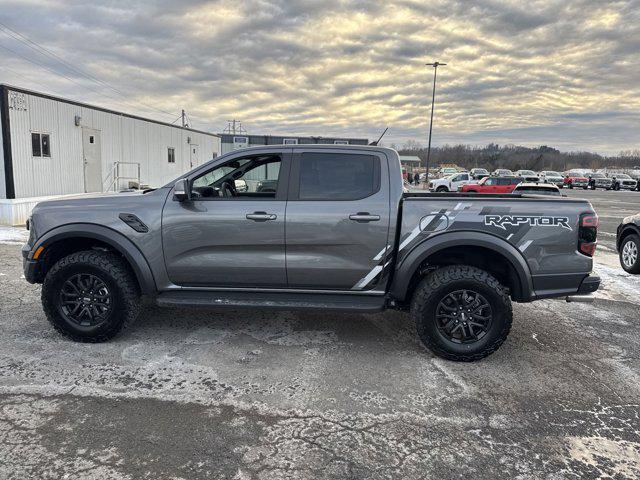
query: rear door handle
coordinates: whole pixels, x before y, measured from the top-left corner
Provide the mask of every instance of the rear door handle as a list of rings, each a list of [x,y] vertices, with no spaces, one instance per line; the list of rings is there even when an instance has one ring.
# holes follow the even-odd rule
[[[381,216],[377,215],[373,215],[368,213],[370,212],[357,212],[359,213],[349,215],[349,219],[353,221],[355,221],[359,223],[365,223],[375,221],[379,221]]]
[[[251,220],[258,222],[263,222],[277,219],[277,215],[275,214],[269,214],[265,212],[259,211],[258,212],[254,212],[249,214],[246,214],[246,219]]]

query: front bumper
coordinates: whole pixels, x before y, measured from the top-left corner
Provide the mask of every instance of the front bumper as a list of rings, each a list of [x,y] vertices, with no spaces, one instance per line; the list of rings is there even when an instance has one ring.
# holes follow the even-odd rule
[[[35,260],[31,259],[31,247],[29,244],[25,244],[22,248],[21,252],[23,259],[23,271],[25,279],[30,283],[41,283],[42,279],[42,260]]]

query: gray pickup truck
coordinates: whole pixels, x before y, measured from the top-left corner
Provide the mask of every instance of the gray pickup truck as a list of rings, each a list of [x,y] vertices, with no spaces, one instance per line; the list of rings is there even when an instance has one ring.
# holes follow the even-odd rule
[[[94,342],[109,340],[138,315],[142,295],[149,297],[162,306],[191,306],[356,312],[375,312],[390,308],[411,312],[421,341],[436,354],[452,360],[473,361],[495,352],[506,338],[512,323],[512,301],[527,302],[545,298],[589,294],[599,287],[599,278],[590,275],[598,221],[590,204],[583,200],[515,195],[404,193],[398,154],[394,150],[378,147],[299,145],[255,148],[235,151],[208,162],[163,187],[139,193],[108,194],[42,202],[34,209],[27,226],[31,234],[23,250],[25,278],[32,283],[42,283],[42,303],[48,319],[58,331],[77,341]]]

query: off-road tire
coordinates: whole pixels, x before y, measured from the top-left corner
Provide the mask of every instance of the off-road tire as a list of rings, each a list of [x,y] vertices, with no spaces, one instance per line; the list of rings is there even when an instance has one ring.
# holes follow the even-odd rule
[[[633,274],[640,274],[640,236],[633,234],[630,235],[626,236],[620,244],[619,253],[619,257],[620,263],[623,269],[627,272]],[[636,259],[634,263],[630,266],[625,265],[623,258],[623,254],[625,245],[630,242],[634,242],[636,247]]]
[[[507,289],[500,284],[497,279],[487,272],[476,267],[463,265],[452,265],[437,269],[426,276],[417,286],[411,301],[411,315],[416,323],[418,336],[426,347],[439,356],[448,360],[469,362],[479,360],[493,353],[500,347],[507,337],[512,324],[512,306]],[[473,343],[455,343],[446,337],[437,327],[435,312],[440,301],[450,293],[461,289],[468,289],[479,293],[491,304],[492,314],[491,326],[483,338]]]
[[[138,316],[140,305],[140,291],[136,280],[129,267],[121,257],[111,252],[95,250],[88,250],[74,253],[59,260],[48,272],[43,283],[41,298],[44,311],[49,321],[57,331],[71,339],[78,342],[95,343],[103,342],[113,338]],[[78,273],[94,275],[104,282],[110,291],[113,303],[109,313],[103,323],[92,327],[78,325],[65,317],[61,310],[60,292],[65,281]]]

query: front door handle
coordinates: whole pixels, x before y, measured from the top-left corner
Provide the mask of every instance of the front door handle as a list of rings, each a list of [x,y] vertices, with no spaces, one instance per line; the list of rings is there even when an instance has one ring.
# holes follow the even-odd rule
[[[246,219],[251,220],[258,222],[263,222],[277,219],[277,215],[275,214],[269,214],[265,212],[261,211],[257,211],[259,212],[255,212],[248,214],[246,214]]]
[[[375,221],[379,221],[381,216],[377,215],[373,215],[368,213],[370,212],[357,212],[359,213],[349,215],[349,219],[353,221],[355,221],[359,223],[365,223]]]

